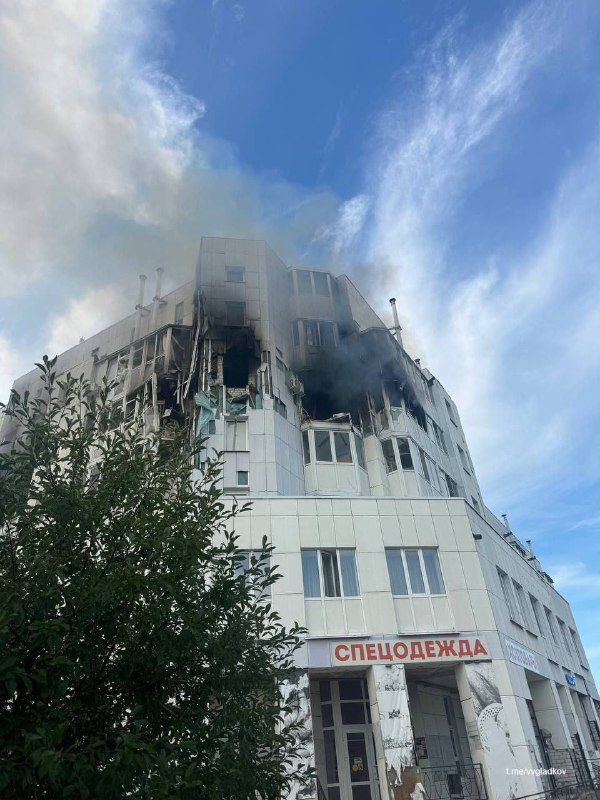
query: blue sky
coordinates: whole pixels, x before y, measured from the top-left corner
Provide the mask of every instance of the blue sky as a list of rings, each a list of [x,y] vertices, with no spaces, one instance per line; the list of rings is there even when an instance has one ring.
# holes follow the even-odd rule
[[[0,213],[0,395],[44,351],[60,351],[127,312],[135,302],[137,273],[164,266],[171,286],[189,278],[201,234],[266,237],[289,263],[314,263],[349,272],[384,315],[388,297],[395,294],[410,351],[430,367],[457,401],[487,503],[498,513],[507,512],[519,537],[528,539],[573,606],[586,645],[599,675],[600,529],[600,240],[597,232],[600,201],[600,9],[595,2],[461,2],[418,0],[172,0],[45,0],[17,0],[0,6]]]

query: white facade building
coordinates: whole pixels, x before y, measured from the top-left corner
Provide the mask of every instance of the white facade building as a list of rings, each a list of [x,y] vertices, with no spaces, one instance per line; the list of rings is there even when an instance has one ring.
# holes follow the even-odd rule
[[[144,306],[143,283],[136,313],[59,356],[57,372],[73,370],[97,381],[106,375],[121,381],[114,397],[130,408],[143,397],[152,400],[151,426],[175,418],[209,440],[206,449],[224,452],[223,491],[252,499],[252,509],[235,520],[242,548],[257,551],[267,535],[283,578],[272,587],[272,602],[286,623],[304,625],[309,633],[298,660],[298,682],[305,695],[306,756],[317,769],[314,785],[296,787],[291,797],[336,800],[378,800],[418,798],[516,798],[591,780],[600,756],[600,700],[570,609],[534,556],[484,505],[456,406],[436,378],[406,354],[396,325],[391,332],[348,278],[316,270],[289,269],[263,241],[202,238],[196,279],[162,298],[159,279],[152,303]],[[36,391],[34,372],[14,384]],[[19,433],[5,428],[5,438]]]

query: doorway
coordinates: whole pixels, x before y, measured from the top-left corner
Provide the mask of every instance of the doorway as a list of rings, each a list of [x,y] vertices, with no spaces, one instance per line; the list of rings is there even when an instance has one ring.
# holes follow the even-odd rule
[[[323,735],[326,784],[324,788],[328,800],[380,800],[379,786],[367,684],[363,675],[318,681]]]

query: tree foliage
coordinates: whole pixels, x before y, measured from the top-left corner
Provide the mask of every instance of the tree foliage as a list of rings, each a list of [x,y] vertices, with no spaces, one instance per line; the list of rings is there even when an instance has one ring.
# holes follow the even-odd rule
[[[39,399],[13,394],[4,411],[22,426],[17,444],[0,456],[0,795],[4,798],[194,798],[216,800],[285,797],[291,764],[297,763],[297,730],[280,724],[284,716],[293,717],[293,699],[284,702],[278,685],[291,670],[301,630],[287,630],[262,594],[279,576],[268,565],[269,549],[264,541],[262,555],[243,577],[236,568],[237,538],[231,531],[240,508],[226,506],[217,487],[220,465],[209,459],[202,485],[193,486],[191,465],[194,445],[176,428],[145,436],[143,415],[125,423],[116,416],[108,384],[98,391],[82,378],[57,381],[52,359],[39,364],[45,389]]]

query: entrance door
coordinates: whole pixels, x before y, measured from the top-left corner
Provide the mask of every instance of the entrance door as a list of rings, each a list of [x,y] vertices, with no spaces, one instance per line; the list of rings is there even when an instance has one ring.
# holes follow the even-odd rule
[[[350,800],[379,800],[376,779],[376,765],[373,744],[373,739],[370,726],[344,726],[343,730],[344,738],[344,767],[342,771],[342,783],[346,784],[345,796]]]

